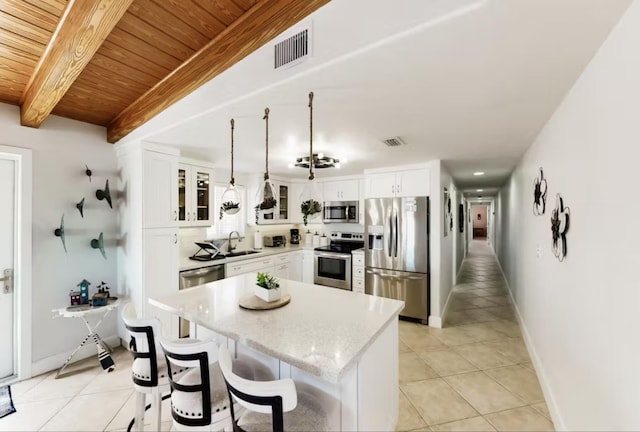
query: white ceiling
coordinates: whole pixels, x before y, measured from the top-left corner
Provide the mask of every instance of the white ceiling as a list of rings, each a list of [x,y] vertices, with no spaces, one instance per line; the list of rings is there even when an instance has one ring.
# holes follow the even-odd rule
[[[314,90],[314,148],[349,162],[339,170],[320,171],[318,177],[361,173],[365,169],[443,159],[458,185],[474,196],[478,186],[493,194],[506,178],[627,7],[631,0],[422,0],[399,3],[389,0],[334,0],[311,17],[314,25],[314,58],[279,75],[271,71],[270,47],[262,49],[147,124],[136,136],[155,142],[180,146],[189,152],[203,155],[222,167],[229,167],[229,118],[236,118],[236,171],[259,172],[264,170],[264,107],[270,107],[270,172],[304,178],[306,170],[287,167],[297,156],[308,154],[308,91]],[[398,135],[408,144],[399,148],[388,148],[379,140]],[[347,20],[345,8],[361,8],[357,19]],[[487,172],[482,178],[472,176],[473,171]],[[341,37],[360,35],[346,42]]]

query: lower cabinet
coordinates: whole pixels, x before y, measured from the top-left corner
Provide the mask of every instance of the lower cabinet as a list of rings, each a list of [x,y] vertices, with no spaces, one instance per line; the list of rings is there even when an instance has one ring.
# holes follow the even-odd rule
[[[260,258],[238,261],[240,262],[228,263],[225,267],[225,276],[230,277],[253,272],[273,272],[274,266],[274,261],[273,257],[263,257],[265,258]]]
[[[178,338],[179,319],[174,315],[151,306],[148,302],[148,298],[155,298],[166,295],[177,293],[179,288],[178,281],[178,261],[179,249],[177,228],[156,228],[152,229],[144,229],[143,260],[143,293],[140,304],[135,304],[139,316],[149,317],[156,316],[162,323],[162,336],[169,338]]]
[[[299,281],[303,281],[303,258],[302,251],[293,251],[267,257],[250,259],[226,264],[225,273],[226,277],[230,277],[253,272],[268,272],[278,278]]]
[[[302,253],[302,282],[312,284],[314,283],[314,250],[303,250]]]
[[[352,289],[354,293],[364,294],[365,292],[364,286],[365,282],[364,261],[364,253],[361,251],[354,251],[352,254]]]

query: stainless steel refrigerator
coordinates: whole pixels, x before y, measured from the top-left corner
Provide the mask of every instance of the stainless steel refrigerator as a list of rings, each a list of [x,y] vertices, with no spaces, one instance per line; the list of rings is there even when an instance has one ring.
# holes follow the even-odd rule
[[[427,324],[428,319],[430,290],[429,281],[429,197],[406,197],[404,198],[374,198],[365,200],[365,293],[388,298],[403,300],[406,304],[400,315],[407,317],[418,319]]]

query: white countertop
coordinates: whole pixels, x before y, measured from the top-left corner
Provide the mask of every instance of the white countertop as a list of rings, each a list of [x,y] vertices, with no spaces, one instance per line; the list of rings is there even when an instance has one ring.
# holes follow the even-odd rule
[[[179,271],[189,270],[236,262],[256,258],[297,251],[306,250],[313,250],[314,246],[307,246],[300,244],[302,245],[289,245],[282,247],[266,247],[257,251],[258,253],[228,258],[219,259],[210,261],[198,261],[192,260],[187,257],[180,258]]]
[[[180,316],[249,347],[333,383],[338,383],[346,371],[354,364],[367,348],[392,320],[396,319],[405,302],[367,295],[355,295],[350,291],[280,279],[281,289],[291,294],[291,302],[282,308],[265,311],[252,311],[239,308],[239,299],[253,293],[256,277],[254,272],[183,290],[169,296],[149,299],[150,304]]]

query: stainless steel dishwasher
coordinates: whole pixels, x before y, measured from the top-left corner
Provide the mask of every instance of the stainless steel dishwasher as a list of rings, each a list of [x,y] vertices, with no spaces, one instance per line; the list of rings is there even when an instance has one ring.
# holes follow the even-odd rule
[[[219,280],[224,279],[225,275],[225,266],[221,264],[190,270],[181,271],[179,274],[179,288],[180,290],[189,288]],[[190,324],[188,320],[180,318],[179,335],[180,338],[189,337],[190,329]]]

